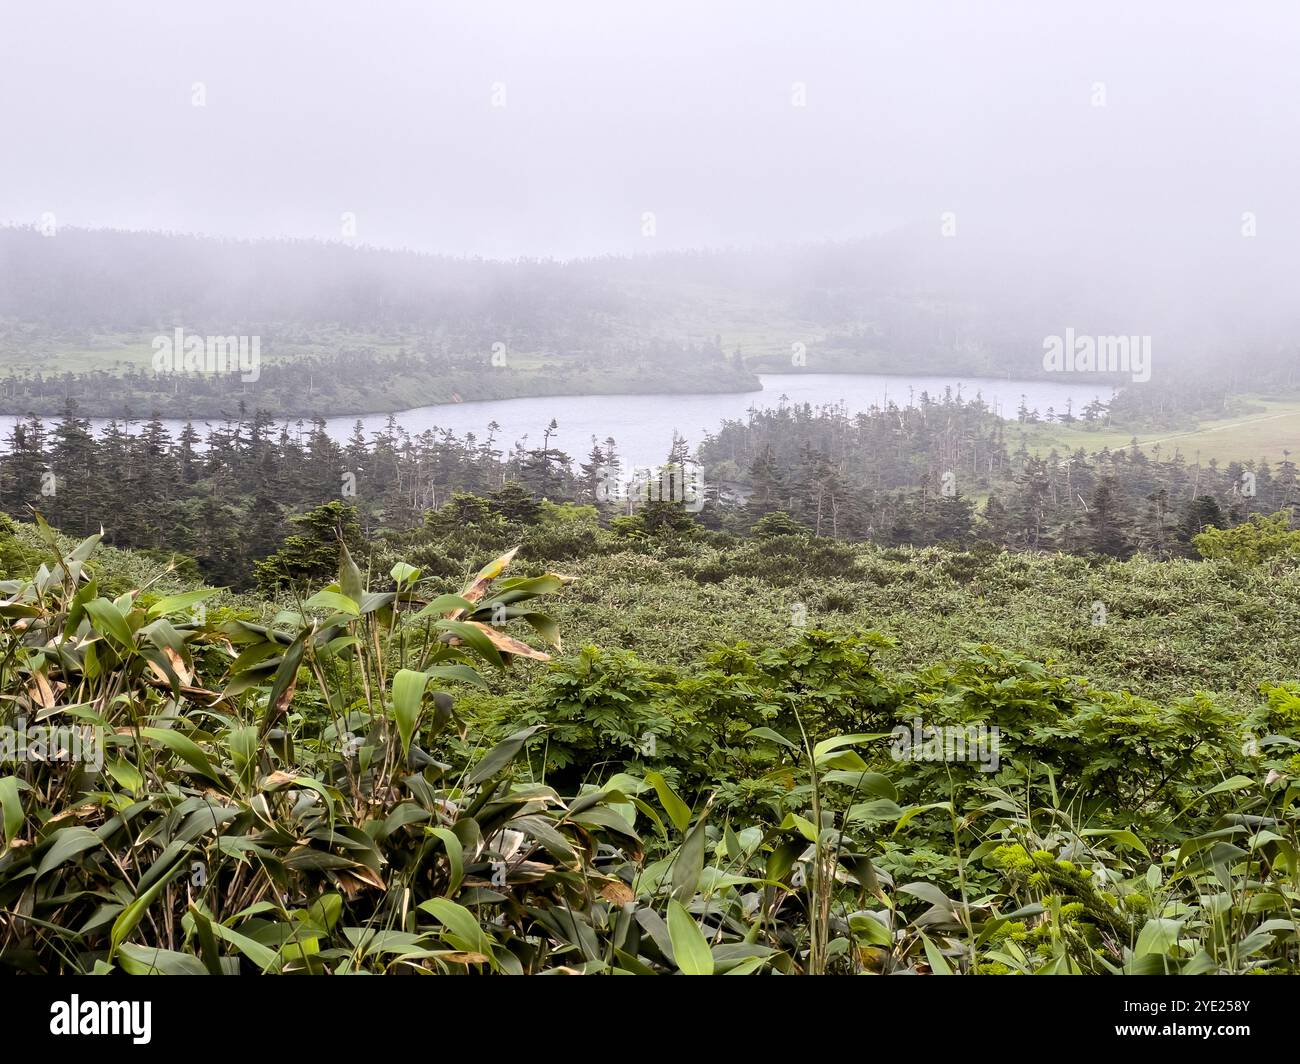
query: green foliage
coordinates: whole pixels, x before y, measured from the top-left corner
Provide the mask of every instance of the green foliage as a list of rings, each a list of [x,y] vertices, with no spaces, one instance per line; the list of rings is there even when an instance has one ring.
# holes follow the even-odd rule
[[[525,707],[504,709],[511,722],[548,727],[545,742],[536,753],[536,773],[554,784],[573,788],[627,770],[635,770],[649,752],[665,752],[674,730],[668,713],[664,677],[671,678],[671,672],[651,668],[630,652],[586,647],[554,664],[530,691]]]
[[[512,481],[490,494],[487,500],[490,510],[514,525],[527,525],[535,523],[540,515],[543,506],[521,485]]]
[[[0,783],[5,847],[0,857],[0,951],[7,967],[35,971],[87,971],[104,961],[128,971],[328,971],[485,968],[521,970],[507,931],[490,943],[463,905],[492,875],[493,862],[527,858],[527,872],[506,871],[500,886],[526,907],[528,895],[584,897],[592,881],[600,823],[585,829],[547,789],[513,787],[502,777],[533,732],[526,729],[454,770],[421,747],[438,740],[455,718],[443,683],[482,685],[481,666],[504,668],[514,659],[548,657],[492,624],[500,609],[544,632],[551,626],[528,602],[561,586],[559,579],[503,578],[509,554],[486,567],[459,595],[422,600],[417,569],[394,567],[395,592],[371,592],[343,547],[338,580],[304,604],[309,613],[270,627],[235,620],[216,626],[185,619],[208,592],[162,598],[147,606],[136,591],[111,600],[100,595],[91,559],[99,538],[94,536],[26,581],[7,582],[1,607],[6,727],[60,710],[94,735],[100,760],[22,759]],[[636,853],[635,833],[614,832]]]
[[[1291,515],[1283,510],[1270,516],[1255,514],[1245,523],[1226,529],[1210,527],[1191,540],[1202,558],[1209,560],[1223,559],[1240,566],[1254,566],[1266,561],[1286,559],[1300,561],[1300,529],[1290,529]]]
[[[73,546],[43,525],[14,531],[35,568],[0,587],[0,663],[5,725],[40,716],[88,725],[102,742],[102,771],[93,763],[10,757],[0,768],[0,965],[25,972],[235,972],[1018,973],[1291,972],[1300,969],[1299,684],[1265,682],[1251,704],[1228,707],[1206,693],[1152,697],[1107,689],[1053,665],[984,643],[957,648],[910,669],[897,664],[906,647],[864,626],[793,625],[783,609],[781,637],[725,640],[708,596],[728,589],[694,582],[701,566],[757,597],[761,585],[728,569],[795,561],[807,537],[780,536],[730,552],[702,543],[584,560],[584,577],[562,598],[587,598],[607,636],[640,594],[662,627],[714,645],[681,644],[677,662],[593,646],[557,660],[519,637],[530,629],[558,651],[559,626],[535,604],[569,582],[551,574],[506,576],[516,551],[506,551],[450,593],[413,563],[395,561],[382,581],[367,580],[346,545],[336,548],[337,579],[264,624],[226,607],[195,613],[217,593],[152,584],[103,593],[140,562],[99,550],[98,536]],[[983,554],[957,585],[943,552],[895,559],[848,550],[832,577],[788,575],[801,590],[875,588],[914,608],[957,587],[1032,585],[1044,562]],[[996,729],[995,760],[967,752],[937,760],[898,739],[919,722],[932,729]],[[534,528],[592,529],[591,512],[541,505]],[[1132,597],[1116,613],[1165,600],[1134,563],[1122,563]],[[456,511],[469,523],[505,519],[467,500]],[[765,600],[753,596],[739,621],[754,630]],[[690,580],[691,598],[673,599],[677,578]],[[530,686],[516,663],[544,666]],[[1218,568],[1185,566],[1204,582]]]
[[[356,508],[335,500],[292,519],[293,523],[303,531],[287,538],[279,550],[263,561],[255,564],[254,571],[260,593],[273,597],[281,589],[303,590],[338,569],[341,544],[358,553],[365,549]]]
[[[26,549],[18,537],[15,522],[6,515],[0,513],[0,576],[10,577],[27,575],[32,571],[34,555]]]
[[[809,535],[809,529],[783,511],[778,510],[767,514],[755,521],[750,530],[751,535],[756,539],[767,539],[778,536],[788,536]]]
[[[551,560],[564,560],[592,555],[600,550],[605,537],[601,528],[599,511],[592,505],[558,504],[545,501],[540,504],[534,524],[523,531],[522,542],[524,552],[530,557]]]

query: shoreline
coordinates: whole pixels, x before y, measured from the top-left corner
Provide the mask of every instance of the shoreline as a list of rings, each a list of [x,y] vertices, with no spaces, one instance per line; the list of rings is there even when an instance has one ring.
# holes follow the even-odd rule
[[[206,422],[234,419],[242,402],[249,416],[262,410],[278,421],[311,421],[319,417],[327,421],[405,414],[433,407],[450,407],[528,399],[635,398],[670,398],[691,395],[760,395],[772,389],[763,387],[762,378],[782,377],[794,379],[814,377],[929,379],[962,388],[964,396],[967,387],[1018,380],[1039,383],[1069,383],[1058,375],[1035,377],[1019,375],[991,376],[961,371],[930,370],[913,372],[888,372],[832,368],[781,372],[756,369],[753,373],[757,387],[735,387],[735,381],[693,382],[691,387],[672,389],[659,382],[653,390],[631,390],[615,386],[578,390],[531,389],[465,398],[435,399],[395,407],[390,397],[359,405],[350,402],[346,409],[285,410],[278,405],[258,405],[255,394],[232,394],[209,407],[179,411],[118,404],[96,404],[91,396],[70,396],[78,405],[78,416],[99,420],[150,421],[155,415],[164,420]],[[43,419],[60,418],[67,397],[46,397],[41,404],[16,406],[0,400],[0,418],[24,418],[33,414]],[[1116,383],[1097,379],[1097,388],[1114,390]]]

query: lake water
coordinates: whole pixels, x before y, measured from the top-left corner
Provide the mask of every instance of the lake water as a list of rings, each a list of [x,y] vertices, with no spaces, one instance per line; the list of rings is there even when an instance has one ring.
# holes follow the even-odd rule
[[[939,397],[950,385],[968,399],[979,393],[987,404],[1005,417],[1014,417],[1023,395],[1031,409],[1063,411],[1071,399],[1076,414],[1097,395],[1107,402],[1113,393],[1109,385],[1012,380],[825,374],[762,375],[763,390],[741,393],[541,397],[430,406],[398,413],[398,422],[413,435],[431,427],[461,435],[472,430],[481,440],[492,420],[501,427],[496,439],[507,447],[526,436],[526,446],[541,446],[542,434],[552,417],[559,423],[554,445],[576,458],[585,458],[594,435],[599,441],[613,435],[625,466],[653,466],[665,461],[675,430],[683,434],[693,449],[707,433],[716,432],[724,419],[743,419],[751,407],[775,407],[784,395],[792,403],[830,404],[843,402],[852,414],[892,400],[902,406],[925,391]],[[338,439],[350,434],[357,417],[328,418],[328,432]],[[387,415],[362,416],[367,433],[382,430]]]
[[[749,409],[776,406],[784,396],[791,403],[844,404],[852,414],[889,401],[905,406],[924,391],[938,398],[949,386],[969,399],[977,395],[1004,417],[1013,418],[1023,396],[1030,409],[1063,411],[1070,400],[1076,414],[1096,396],[1107,402],[1113,393],[1110,386],[1084,380],[1065,382],[1003,379],[842,374],[782,374],[761,376],[763,391],[705,394],[583,396],[553,396],[432,405],[396,413],[398,423],[414,436],[428,429],[449,430],[459,436],[472,431],[482,440],[491,421],[498,423],[497,446],[507,449],[518,439],[531,447],[540,446],[543,432],[552,418],[559,424],[552,444],[577,459],[585,458],[594,435],[599,441],[613,435],[625,466],[656,466],[666,458],[675,429],[685,436],[693,450],[707,432],[716,432],[723,420],[744,418]],[[340,416],[327,419],[327,431],[341,441],[350,435],[358,416]],[[366,435],[383,430],[388,414],[360,415]],[[184,422],[168,418],[166,425],[175,435]],[[0,417],[6,436],[15,417]],[[202,434],[205,422],[195,421]],[[95,419],[97,430],[105,422]]]

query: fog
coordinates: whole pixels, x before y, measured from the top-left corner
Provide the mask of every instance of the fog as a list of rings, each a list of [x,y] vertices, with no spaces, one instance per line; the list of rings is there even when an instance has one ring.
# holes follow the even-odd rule
[[[66,224],[172,229],[245,236],[338,236],[342,212],[355,212],[361,240],[455,254],[568,256],[646,250],[641,212],[655,211],[659,246],[673,248],[852,236],[951,210],[975,230],[983,217],[1033,213],[1050,232],[1087,232],[1113,221],[1238,229],[1241,211],[1256,210],[1264,232],[1290,216],[1300,148],[1296,119],[1300,73],[1294,61],[1300,18],[1289,5],[1162,4],[639,4],[495,2],[491,4],[186,2],[7,4],[0,44],[0,100],[6,137],[2,216],[18,223],[54,210]],[[193,106],[196,81],[206,89],[205,106]]]
[[[1290,5],[1044,3],[561,3],[436,4],[424,2],[56,2],[6,5],[0,37],[0,119],[4,132],[0,222],[176,231],[239,237],[309,237],[456,255],[556,258],[843,240],[899,229],[927,239],[926,262],[1002,290],[1049,288],[1165,322],[1212,316],[1248,329],[1278,315],[1296,269],[1299,68],[1294,59],[1300,17]]]

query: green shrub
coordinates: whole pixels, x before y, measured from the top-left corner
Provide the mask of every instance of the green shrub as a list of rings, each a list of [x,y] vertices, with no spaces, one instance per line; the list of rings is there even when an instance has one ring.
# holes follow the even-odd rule
[[[1202,558],[1209,560],[1223,559],[1240,566],[1251,566],[1274,560],[1300,560],[1300,529],[1290,529],[1291,515],[1285,510],[1269,516],[1255,514],[1247,521],[1232,528],[1220,529],[1212,526],[1192,538],[1192,542]]]

